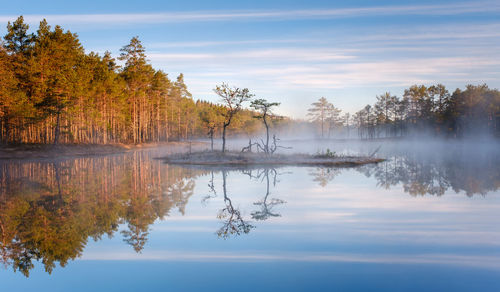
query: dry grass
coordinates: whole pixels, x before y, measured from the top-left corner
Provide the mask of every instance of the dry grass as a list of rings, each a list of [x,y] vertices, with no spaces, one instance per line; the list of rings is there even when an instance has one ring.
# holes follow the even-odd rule
[[[164,158],[167,163],[173,164],[196,165],[227,165],[241,166],[248,165],[312,165],[335,166],[353,166],[372,163],[377,163],[385,160],[384,159],[367,157],[341,156],[343,157],[319,157],[314,155],[304,154],[282,155],[279,154],[269,155],[262,153],[218,152],[204,151],[206,152],[197,152],[171,155]]]

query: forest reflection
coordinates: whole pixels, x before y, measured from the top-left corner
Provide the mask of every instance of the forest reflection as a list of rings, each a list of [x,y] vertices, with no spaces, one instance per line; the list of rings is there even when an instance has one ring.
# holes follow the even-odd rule
[[[119,236],[138,253],[144,249],[152,225],[159,219],[163,219],[176,211],[184,216],[189,199],[194,195],[195,181],[199,176],[206,176],[208,180],[207,195],[201,198],[204,205],[217,198],[223,204],[214,216],[221,226],[214,233],[222,239],[248,234],[259,222],[280,216],[279,207],[287,202],[273,196],[283,174],[292,174],[283,171],[289,168],[232,169],[216,168],[208,169],[186,168],[169,165],[153,159],[151,154],[146,151],[121,155],[54,161],[11,161],[0,163],[0,258],[2,262],[27,276],[38,261],[50,273],[58,263],[63,268],[69,261],[80,257],[89,239],[100,240],[105,236]],[[355,168],[357,172],[376,179],[379,187],[388,189],[396,187],[413,196],[430,194],[440,196],[450,189],[471,196],[478,194],[485,195],[500,188],[500,158],[498,154],[479,153],[467,159],[453,153],[422,156],[416,153],[395,156],[383,163]],[[252,198],[251,210],[247,213],[240,209],[238,189],[232,182],[233,175],[248,177],[248,185],[257,185],[259,190]],[[320,168],[307,168],[310,180],[326,188],[344,170],[336,168]]]
[[[477,195],[485,195],[500,188],[500,153],[496,151],[483,151],[479,149],[466,153],[458,153],[453,149],[444,152],[438,151],[432,153],[406,152],[392,157],[385,162],[377,165],[367,165],[356,169],[368,177],[374,177],[377,181],[378,186],[387,189],[402,186],[404,192],[414,196],[434,195],[440,196],[449,190],[459,193],[463,192],[470,197]]]
[[[278,173],[275,169],[251,170],[205,170],[172,166],[153,159],[148,152],[136,152],[132,154],[67,160],[52,162],[29,162],[13,161],[0,164],[0,258],[5,266],[9,266],[28,277],[37,262],[42,263],[47,273],[51,273],[58,263],[62,268],[71,260],[81,257],[89,238],[98,241],[104,236],[112,237],[118,234],[139,254],[147,242],[150,229],[157,219],[163,219],[175,210],[184,216],[186,205],[194,192],[196,176],[210,175],[209,194],[201,200],[204,204],[217,196],[217,187],[222,190],[223,208],[215,215],[221,222],[221,227],[215,232],[217,236],[224,239],[248,233],[256,227],[249,221],[281,216],[272,208],[285,202],[275,198],[269,198],[271,186],[276,186]],[[255,181],[265,182],[266,191],[262,199],[254,204],[260,208],[251,213],[251,218],[245,218],[238,206],[233,200],[228,184],[228,172],[243,173]],[[216,176],[222,177],[222,183],[219,187],[213,183]]]
[[[439,196],[444,195],[446,191],[451,190],[457,193],[463,192],[470,197],[477,195],[485,195],[500,188],[500,160],[498,155],[489,155],[484,160],[476,156],[466,160],[456,156],[443,159],[426,158],[405,155],[395,156],[382,163],[362,166],[354,169],[368,177],[374,177],[377,181],[377,186],[386,189],[401,186],[403,191],[413,196],[435,195]],[[309,171],[312,180],[322,187],[327,187],[343,169],[324,167],[317,167]]]
[[[195,177],[204,173],[203,171],[169,166],[151,158],[147,152],[136,152],[132,154],[104,157],[84,158],[53,162],[11,162],[0,164],[0,255],[2,262],[27,276],[34,267],[34,261],[40,261],[44,266],[46,271],[50,273],[58,262],[63,268],[69,261],[81,256],[89,238],[99,240],[104,236],[113,236],[122,224],[127,227],[120,232],[125,242],[131,245],[136,252],[140,252],[147,240],[150,226],[159,218],[165,218],[174,208],[183,214],[188,200],[193,194]]]

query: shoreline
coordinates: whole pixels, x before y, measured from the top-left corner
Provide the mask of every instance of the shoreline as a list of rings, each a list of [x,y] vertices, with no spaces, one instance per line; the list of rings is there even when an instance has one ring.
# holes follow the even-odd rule
[[[42,159],[54,159],[69,158],[86,157],[101,156],[125,153],[130,151],[160,147],[173,147],[186,146],[191,143],[182,141],[180,142],[164,142],[156,143],[134,144],[56,144],[30,144],[8,145],[0,145],[0,161],[11,160]],[[193,144],[198,144],[202,142],[190,142]]]

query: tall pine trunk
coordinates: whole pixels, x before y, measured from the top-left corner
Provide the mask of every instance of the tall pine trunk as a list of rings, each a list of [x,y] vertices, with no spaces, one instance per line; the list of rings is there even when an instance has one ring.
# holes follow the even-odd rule
[[[58,144],[59,140],[60,130],[60,111],[58,111],[56,115],[56,123],[54,139],[54,144]]]

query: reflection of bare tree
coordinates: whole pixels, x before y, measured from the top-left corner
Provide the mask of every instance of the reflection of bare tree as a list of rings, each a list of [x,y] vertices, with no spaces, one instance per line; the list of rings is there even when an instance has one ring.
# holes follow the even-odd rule
[[[310,171],[309,174],[313,177],[313,181],[317,182],[320,186],[324,187],[331,181],[340,173],[340,169],[336,168],[326,167],[319,167],[314,170]]]
[[[211,171],[211,179],[208,185],[209,189],[209,194],[203,197],[202,200],[202,204],[205,205],[206,205],[208,201],[212,198],[218,197],[215,189],[214,180],[214,173],[215,172]]]
[[[235,208],[231,200],[227,195],[226,178],[227,174],[225,170],[222,171],[223,183],[223,190],[225,207],[218,212],[217,218],[223,220],[223,226],[215,233],[221,238],[226,239],[233,235],[238,235],[245,234],[249,233],[254,226],[249,223],[250,222],[244,220],[239,209]]]
[[[253,204],[261,207],[261,210],[255,211],[251,213],[253,219],[258,220],[265,220],[271,217],[278,217],[282,215],[272,212],[273,207],[277,205],[285,203],[283,200],[274,198],[268,198],[270,193],[270,180],[269,175],[272,174],[274,179],[273,180],[273,186],[276,186],[277,178],[277,173],[275,169],[264,169],[263,172],[259,173],[258,176],[263,175],[266,181],[266,193],[263,200],[262,200]]]

